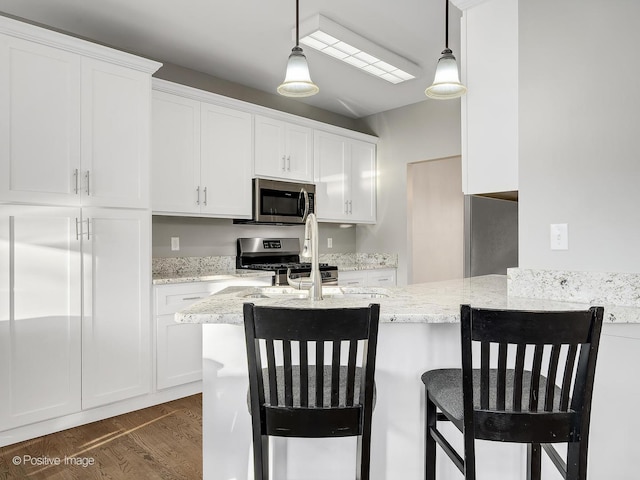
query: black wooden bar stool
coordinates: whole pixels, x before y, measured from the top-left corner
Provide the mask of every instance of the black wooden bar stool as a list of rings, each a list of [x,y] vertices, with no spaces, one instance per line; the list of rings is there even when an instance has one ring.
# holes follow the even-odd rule
[[[379,315],[379,305],[375,304],[362,308],[332,309],[308,309],[259,306],[244,304],[244,320],[249,372],[249,392],[253,434],[254,480],[269,480],[269,436],[318,438],[331,437],[357,436],[357,480],[369,480],[371,427],[374,396],[374,377]]]
[[[541,449],[546,452],[563,476],[569,480],[586,480],[587,452],[592,392],[603,314],[603,307],[594,307],[584,311],[560,311],[540,312],[482,309],[461,305],[462,369],[443,369],[428,371],[421,376],[426,392],[426,480],[436,480],[436,443],[441,446],[467,480],[476,480],[474,440],[478,439],[528,444],[527,457],[527,479],[541,480]],[[464,455],[460,455],[437,428],[437,421],[450,421],[463,433]],[[475,341],[480,344],[480,369],[474,368],[472,345]],[[565,442],[568,446],[566,463],[551,444]]]

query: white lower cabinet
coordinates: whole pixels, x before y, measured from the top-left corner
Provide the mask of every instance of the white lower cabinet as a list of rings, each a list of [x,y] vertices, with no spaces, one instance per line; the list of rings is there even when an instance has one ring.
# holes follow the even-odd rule
[[[81,266],[80,243],[75,234],[76,219],[79,219],[79,208],[0,206],[0,386],[0,431],[11,428],[71,413],[80,410],[81,398],[80,354],[81,350]]]
[[[84,293],[82,333],[82,408],[90,408],[151,392],[151,356],[150,301],[150,213],[145,211],[88,208],[83,210],[83,245]]]
[[[227,287],[244,285],[248,286],[271,285],[271,277],[258,277],[216,281],[158,285],[154,286],[154,300],[156,336],[156,388],[160,390],[202,380],[202,328],[201,324],[176,323],[174,316],[176,312],[184,309],[202,299]]]
[[[146,211],[67,207],[2,205],[0,209],[0,385],[0,431],[66,415],[149,392],[151,372],[149,307],[150,261],[149,255],[150,214]]]
[[[352,271],[341,271],[338,275],[338,282],[340,286],[357,287],[363,286],[386,287],[396,286],[396,268],[386,268],[384,269],[356,270]]]

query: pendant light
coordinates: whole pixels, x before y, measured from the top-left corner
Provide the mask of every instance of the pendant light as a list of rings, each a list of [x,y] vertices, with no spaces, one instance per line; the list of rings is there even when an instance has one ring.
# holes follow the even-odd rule
[[[277,88],[278,93],[284,96],[293,97],[305,97],[315,95],[319,90],[318,86],[311,82],[307,61],[302,49],[299,45],[299,2],[296,0],[296,44],[293,48],[288,60],[285,78],[284,82]]]
[[[445,47],[439,60],[437,65],[433,84],[426,89],[425,93],[428,97],[436,99],[450,99],[460,97],[466,93],[467,89],[459,80],[457,63],[452,51],[448,46],[449,16],[449,0],[445,0]]]

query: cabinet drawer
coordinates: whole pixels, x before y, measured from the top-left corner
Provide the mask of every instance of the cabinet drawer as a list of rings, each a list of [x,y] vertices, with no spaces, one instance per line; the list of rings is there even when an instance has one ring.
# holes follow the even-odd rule
[[[396,273],[395,269],[385,269],[383,270],[373,270],[368,272],[368,282],[367,282],[369,286],[396,286]]]
[[[156,286],[156,308],[155,315],[171,314],[186,308],[190,305],[226,287],[227,283],[223,282],[209,283],[203,282],[203,283],[179,285]]]

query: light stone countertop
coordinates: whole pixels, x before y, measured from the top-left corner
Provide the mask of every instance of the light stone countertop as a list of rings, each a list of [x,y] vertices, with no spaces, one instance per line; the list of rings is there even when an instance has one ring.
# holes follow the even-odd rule
[[[246,296],[256,292],[256,288],[235,287],[213,295],[176,314],[176,321],[187,323],[219,323],[241,325],[243,322],[242,303],[251,302],[257,305],[266,305],[305,308],[345,308],[363,306],[373,303],[380,303],[380,322],[409,323],[458,323],[460,304],[469,304],[479,307],[506,309],[555,310],[572,310],[589,308],[589,304],[584,303],[514,297],[507,295],[507,277],[503,275],[489,275],[472,278],[410,285],[385,289],[364,287],[346,289],[349,293],[372,292],[383,293],[388,296],[380,298],[329,298],[316,302],[298,298],[253,298]],[[640,323],[640,308],[618,307],[609,307],[605,306],[605,322],[614,323]]]

